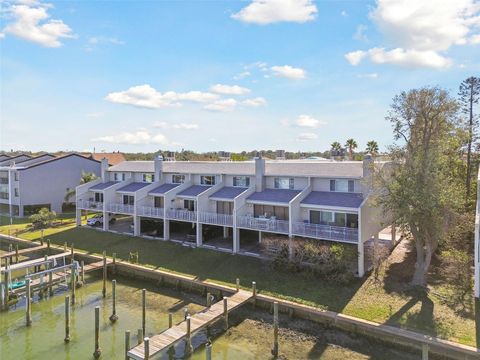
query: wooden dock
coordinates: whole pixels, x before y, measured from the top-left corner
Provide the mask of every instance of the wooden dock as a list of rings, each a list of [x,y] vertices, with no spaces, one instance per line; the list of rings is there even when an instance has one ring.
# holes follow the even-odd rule
[[[37,246],[18,250],[18,255],[24,255],[35,252],[47,249],[47,245],[39,245],[41,246]],[[0,255],[0,259],[8,258],[11,257],[15,257],[17,253],[15,252],[17,251],[10,251],[12,252],[7,252]]]
[[[169,348],[182,339],[187,336],[187,325],[185,320],[180,323],[166,330],[160,334],[149,338],[149,357],[153,357],[160,352]],[[191,324],[191,334],[221,319],[224,313],[224,308],[223,301],[219,301],[211,306],[191,316],[190,320]],[[244,304],[252,298],[254,294],[250,291],[240,290],[227,298],[227,312],[230,312]],[[139,360],[145,360],[144,347],[143,343],[133,348],[128,351],[128,357]]]

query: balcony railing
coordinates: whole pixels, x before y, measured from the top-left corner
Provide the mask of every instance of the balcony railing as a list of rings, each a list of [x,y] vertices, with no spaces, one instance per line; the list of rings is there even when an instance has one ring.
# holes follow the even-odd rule
[[[289,223],[288,221],[272,219],[273,218],[258,218],[251,216],[237,216],[237,227],[251,229],[255,230],[272,232],[289,234]]]
[[[9,178],[7,177],[0,177],[0,184],[8,185],[9,183]]]
[[[160,218],[164,218],[164,208],[160,208],[147,206],[141,206],[137,207],[137,215],[141,216],[150,217]]]
[[[167,218],[173,220],[179,220],[183,221],[196,222],[197,218],[197,212],[195,211],[190,211],[186,209],[167,209],[166,214]]]
[[[132,205],[124,204],[112,203],[107,205],[107,211],[115,213],[129,214],[133,214],[134,212],[134,206]]]
[[[311,237],[319,239],[341,241],[345,242],[358,243],[358,229],[353,228],[341,227],[307,223],[303,223],[297,222],[293,224],[293,235]]]
[[[103,211],[103,204],[102,202],[98,202],[85,200],[78,200],[76,204],[77,208],[81,209],[85,209],[94,210]]]
[[[233,216],[228,214],[221,214],[206,212],[198,212],[198,214],[199,222],[207,224],[209,224],[227,226],[233,226]]]

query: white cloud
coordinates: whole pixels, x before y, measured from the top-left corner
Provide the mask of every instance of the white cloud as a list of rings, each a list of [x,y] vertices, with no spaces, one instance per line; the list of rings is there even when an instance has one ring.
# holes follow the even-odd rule
[[[92,141],[97,142],[120,144],[134,145],[155,144],[165,145],[169,144],[168,140],[162,133],[152,134],[147,131],[142,129],[132,132],[125,132],[113,135],[102,136],[92,139]]]
[[[127,104],[139,107],[152,108],[152,109],[171,106],[179,106],[181,105],[180,101],[208,102],[217,99],[219,95],[197,91],[192,91],[184,93],[177,93],[173,91],[169,91],[164,93],[159,92],[148,84],[142,85],[131,87],[125,91],[117,92],[112,92],[105,97],[106,100],[114,103]]]
[[[234,19],[249,23],[261,24],[262,25],[279,22],[292,22],[303,23],[309,21],[314,20],[318,11],[316,6],[312,0],[253,0],[251,3],[237,13],[231,15]]]
[[[266,101],[263,97],[255,97],[257,98],[247,99],[243,101],[242,100],[242,104],[250,107],[258,107],[266,105],[267,102]]]
[[[245,71],[243,72],[242,72],[238,74],[233,77],[234,80],[240,80],[245,78],[249,76],[251,76],[251,72],[249,71]]]
[[[273,73],[275,76],[287,78],[292,79],[304,79],[306,76],[306,71],[300,68],[296,68],[289,65],[285,65],[283,66],[273,66],[270,68]]]
[[[244,95],[250,93],[250,89],[238,86],[239,85],[234,85],[232,86],[220,84],[217,84],[210,87],[210,91],[218,94],[227,95]]]
[[[365,33],[366,32],[368,28],[366,25],[360,24],[359,26],[358,24],[355,34],[353,35],[353,39],[360,41],[368,41],[368,38]]]
[[[173,124],[166,122],[155,122],[153,125],[154,127],[166,129],[171,129],[190,130],[195,130],[199,128],[199,124],[189,123],[185,123]]]
[[[400,48],[398,48],[388,51],[383,48],[373,48],[366,51],[356,51],[345,55],[345,56],[351,65],[357,65],[366,57],[376,64],[390,64],[397,65],[408,68],[427,67],[438,69],[449,68],[452,64],[452,60],[441,55],[434,51],[427,51],[407,50]]]
[[[88,41],[90,44],[95,45],[102,43],[107,43],[115,45],[123,45],[126,43],[123,41],[119,40],[115,38],[103,37],[90,37]]]
[[[104,114],[101,112],[94,112],[90,113],[87,113],[86,116],[90,118],[98,118],[103,116]]]
[[[469,43],[474,45],[479,44],[480,44],[480,34],[478,34],[471,36],[469,39]]]
[[[236,100],[232,98],[227,98],[229,99],[221,99],[214,102],[210,104],[204,105],[204,109],[211,111],[224,112],[228,112],[233,111],[237,104]]]
[[[316,119],[308,115],[300,115],[295,121],[295,125],[301,127],[316,128],[322,125],[328,124],[325,121]]]
[[[357,65],[366,57],[375,63],[382,64],[388,63],[408,67],[428,67],[438,69],[448,68],[453,62],[444,53],[454,45],[464,45],[474,43],[480,26],[480,4],[472,0],[453,0],[431,1],[405,0],[378,0],[376,8],[371,12],[370,16],[383,34],[387,42],[392,45],[393,49],[387,49],[383,47],[377,47],[364,51],[354,51],[345,55],[346,59],[353,65]]]
[[[297,138],[298,140],[303,141],[308,141],[318,139],[318,136],[314,133],[301,133]]]
[[[378,78],[378,74],[376,73],[367,73],[365,74],[358,74],[357,77],[360,78],[365,78],[374,79]]]
[[[52,7],[50,4],[45,4],[38,2],[29,2],[24,4],[10,6],[6,11],[14,20],[14,21],[5,26],[2,32],[5,34],[11,34],[15,36],[41,45],[45,47],[55,48],[62,46],[61,39],[75,37],[72,32],[72,29],[61,20],[49,19],[48,9]]]

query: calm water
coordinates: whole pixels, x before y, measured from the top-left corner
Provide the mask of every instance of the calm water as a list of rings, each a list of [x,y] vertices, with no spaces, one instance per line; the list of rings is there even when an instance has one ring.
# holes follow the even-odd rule
[[[111,313],[110,283],[106,300],[101,297],[101,281],[89,279],[88,284],[76,291],[77,303],[71,310],[71,343],[64,344],[64,296],[69,293],[57,290],[54,297],[41,300],[35,298],[32,311],[33,324],[28,329],[25,325],[25,305],[23,300],[8,312],[0,313],[0,360],[19,359],[93,359],[94,343],[94,306],[100,306],[101,311],[100,332],[101,359],[124,359],[124,333],[128,328],[131,332],[131,344],[137,344],[136,330],[141,327],[141,287],[147,287],[147,335],[154,335],[168,328],[168,312],[174,312],[174,323],[183,320],[183,308],[187,305],[192,313],[203,308],[203,299],[197,296],[163,288],[159,291],[150,285],[117,278],[117,312],[119,319],[113,326],[108,319]],[[280,328],[280,348],[281,358],[292,359],[322,359],[327,360],[342,359],[419,359],[418,355],[397,352],[379,345],[369,343],[364,339],[325,329],[314,323],[280,317],[280,323],[284,325],[288,322],[289,328]],[[270,352],[272,342],[271,314],[259,310],[254,311],[248,307],[231,315],[231,327],[226,333],[221,330],[221,322],[209,330],[209,335],[213,340],[213,359],[271,359]],[[196,349],[191,359],[205,359],[204,345],[208,334],[204,331],[195,335],[192,341]],[[183,359],[184,343],[157,358],[164,359]]]

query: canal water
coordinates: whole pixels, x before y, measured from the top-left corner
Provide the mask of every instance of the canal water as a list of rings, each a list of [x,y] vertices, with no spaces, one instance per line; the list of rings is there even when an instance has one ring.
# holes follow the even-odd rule
[[[120,319],[112,325],[109,320],[111,313],[111,284],[108,284],[106,299],[101,296],[102,280],[89,277],[86,285],[78,289],[76,293],[77,304],[71,308],[71,342],[64,344],[64,296],[69,294],[69,290],[57,288],[53,297],[42,300],[35,296],[32,308],[32,327],[25,327],[25,302],[23,298],[7,312],[0,312],[0,360],[36,359],[59,360],[93,359],[94,343],[94,306],[100,306],[100,345],[102,352],[101,359],[124,359],[124,334],[127,329],[131,331],[131,345],[137,344],[137,329],[141,328],[141,288],[147,288],[147,336],[160,333],[168,327],[168,313],[173,312],[174,323],[182,321],[184,315],[183,310],[187,305],[191,314],[204,308],[205,299],[195,294],[187,293],[168,288],[159,288],[148,283],[121,278],[117,278],[117,313]],[[397,350],[364,338],[325,328],[318,324],[296,319],[290,319],[282,314],[280,318],[280,359],[321,359],[325,360],[394,359],[408,360],[421,358],[419,354]],[[222,330],[222,320],[207,331],[201,331],[193,337],[192,341],[195,351],[189,358],[184,356],[185,343],[181,343],[157,359],[205,359],[204,345],[208,337],[213,340],[212,359],[218,360],[271,359],[270,351],[273,338],[272,315],[265,311],[245,306],[230,315],[230,328],[226,332]]]

